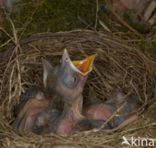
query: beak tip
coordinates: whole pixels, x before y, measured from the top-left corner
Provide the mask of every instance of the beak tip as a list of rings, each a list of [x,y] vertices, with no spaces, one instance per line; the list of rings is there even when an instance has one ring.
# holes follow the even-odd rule
[[[66,53],[68,53],[66,47],[64,50],[64,53],[68,54]]]

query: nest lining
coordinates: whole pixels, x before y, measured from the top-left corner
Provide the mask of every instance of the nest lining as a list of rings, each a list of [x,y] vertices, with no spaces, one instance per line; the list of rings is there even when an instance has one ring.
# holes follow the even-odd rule
[[[143,107],[140,109],[145,109],[146,106],[150,106],[155,100],[156,96],[156,73],[155,62],[148,58],[141,52],[133,47],[131,47],[115,36],[100,32],[99,33],[87,30],[79,31],[36,34],[20,42],[20,47],[13,46],[4,52],[0,54],[1,61],[0,65],[1,69],[0,73],[1,81],[1,95],[0,104],[1,116],[0,129],[1,145],[4,147],[22,147],[20,146],[29,147],[45,147],[58,146],[63,147],[67,146],[76,147],[86,147],[88,146],[93,147],[100,146],[100,147],[116,145],[117,139],[119,139],[119,135],[123,135],[125,130],[114,132],[113,131],[107,132],[100,130],[79,133],[79,134],[67,137],[62,137],[55,135],[39,136],[29,133],[16,133],[9,124],[14,120],[14,113],[13,115],[14,106],[18,103],[20,94],[26,90],[26,88],[30,88],[34,86],[42,86],[42,69],[41,58],[43,57],[49,60],[54,65],[60,61],[64,48],[66,47],[72,59],[77,60],[85,57],[94,53],[98,54],[93,71],[89,76],[84,92],[84,99],[88,98],[91,88],[95,91],[97,97],[104,100],[108,99],[116,88],[120,88],[126,93],[131,92],[132,95],[138,96]],[[146,127],[154,127],[147,121],[140,119],[139,123],[132,125],[137,129],[141,129],[138,124],[143,121],[142,128],[149,129]],[[129,134],[137,135],[137,133],[133,128],[126,131],[130,131]]]

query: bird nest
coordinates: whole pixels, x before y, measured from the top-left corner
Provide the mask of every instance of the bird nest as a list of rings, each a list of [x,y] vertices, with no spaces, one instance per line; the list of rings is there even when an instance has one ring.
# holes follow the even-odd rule
[[[121,139],[123,135],[129,136],[153,136],[156,125],[154,124],[155,112],[154,113],[155,107],[150,105],[154,103],[156,96],[156,63],[146,56],[139,50],[126,44],[126,41],[120,40],[117,36],[99,32],[83,30],[83,31],[62,32],[56,33],[48,33],[36,34],[24,40],[20,41],[20,43],[16,42],[16,46],[11,46],[3,52],[0,53],[0,57],[1,61],[0,66],[0,80],[1,85],[0,110],[0,147],[44,147],[108,147],[116,147],[117,145],[121,145]],[[73,60],[81,59],[93,53],[97,53],[97,57],[94,65],[94,69],[90,74],[84,90],[84,101],[86,100],[91,90],[95,91],[97,97],[104,100],[108,99],[111,95],[114,89],[122,89],[127,94],[131,94],[137,96],[142,104],[141,108],[137,111],[142,113],[138,121],[122,129],[114,130],[116,129],[110,130],[96,129],[75,134],[71,136],[62,137],[54,134],[41,136],[26,132],[16,132],[11,126],[11,124],[14,119],[14,107],[19,101],[19,97],[26,89],[35,86],[42,86],[42,67],[41,58],[43,57],[53,63],[53,65],[59,62],[65,47]]]

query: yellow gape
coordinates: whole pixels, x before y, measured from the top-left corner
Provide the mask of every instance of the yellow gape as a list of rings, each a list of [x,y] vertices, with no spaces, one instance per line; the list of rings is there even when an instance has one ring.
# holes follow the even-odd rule
[[[90,72],[91,72],[93,68],[93,64],[95,59],[97,55],[98,54],[94,54],[90,56],[83,60],[80,60],[72,61],[73,65],[77,68],[80,73],[85,76],[86,75]]]

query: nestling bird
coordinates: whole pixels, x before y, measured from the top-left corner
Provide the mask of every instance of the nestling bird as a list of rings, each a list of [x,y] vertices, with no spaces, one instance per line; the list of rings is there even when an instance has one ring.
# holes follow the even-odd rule
[[[87,79],[88,75],[92,70],[92,66],[96,55],[94,55],[90,56],[83,60],[79,61],[71,61],[71,60],[66,50],[65,51],[62,60],[61,67],[57,73],[58,81],[58,83],[55,92],[59,94],[61,97],[64,103],[63,111],[61,115],[59,116],[51,130],[56,133],[60,135],[67,135],[71,134],[75,132],[75,128],[74,128],[76,124],[77,123],[84,118],[81,113],[82,111],[83,98],[82,94],[85,83]],[[49,81],[48,80],[49,84],[48,83],[46,84],[47,77],[44,81],[46,86],[51,86],[50,84],[53,84]],[[53,88],[46,88],[50,90]]]
[[[19,130],[24,130],[33,131],[34,126],[35,126],[34,124],[36,121],[38,114],[44,110],[46,108],[47,108],[50,102],[50,99],[45,96],[43,92],[37,89],[30,89],[26,91],[26,93],[21,96],[21,98],[20,102],[16,108],[16,112],[17,116],[13,124],[13,127]]]
[[[89,73],[92,69],[93,62],[96,55],[92,55],[85,59],[80,61],[71,61],[67,52],[67,50],[64,50],[61,63],[58,66],[54,67],[47,61],[43,59],[43,81],[45,90],[43,91],[38,90],[28,92],[27,91],[18,107],[19,108],[18,112],[19,112],[17,117],[13,125],[18,129],[26,130],[40,134],[54,132],[60,135],[66,135],[70,134],[74,132],[74,127],[77,122],[84,118],[81,113],[82,109],[83,97],[82,95],[83,89]]]
[[[126,95],[121,91],[119,90],[112,95],[112,98],[108,99],[105,103],[101,100],[96,98],[90,99],[88,105],[85,106],[83,112],[84,116],[85,116],[89,119],[99,120],[104,122],[108,120],[113,114],[115,112],[119,109],[119,110],[113,119],[109,124],[110,126],[108,127],[113,128],[115,128],[119,126],[124,126],[136,120],[138,117],[136,113],[136,112],[139,107],[139,99],[138,101],[137,97],[132,97],[125,98]]]

